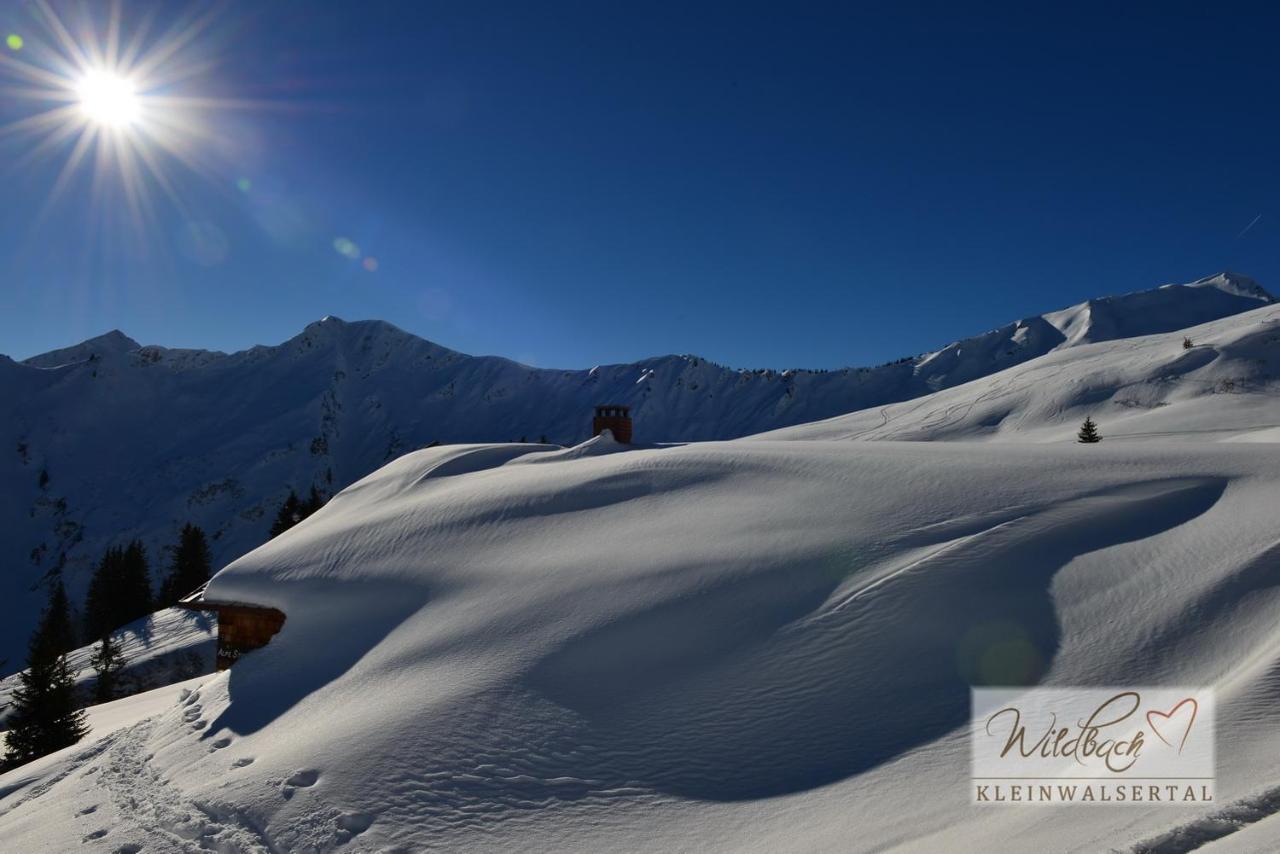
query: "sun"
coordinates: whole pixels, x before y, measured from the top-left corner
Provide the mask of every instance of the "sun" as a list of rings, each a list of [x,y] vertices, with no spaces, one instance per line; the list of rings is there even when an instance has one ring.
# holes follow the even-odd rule
[[[135,84],[126,77],[105,70],[90,70],[76,83],[75,92],[81,113],[89,121],[100,127],[120,129],[128,127],[138,120],[141,106]]]
[[[158,203],[165,201],[185,214],[191,177],[218,180],[225,170],[225,152],[234,152],[233,141],[212,118],[214,111],[244,108],[244,103],[213,97],[206,87],[218,85],[210,73],[219,65],[225,30],[222,6],[162,4],[161,10],[129,27],[124,17],[125,7],[119,0],[66,7],[67,21],[48,2],[32,2],[32,29],[22,34],[19,47],[0,52],[0,115],[13,119],[0,125],[0,140],[20,139],[25,150],[0,164],[0,182],[42,161],[63,160],[32,223],[39,223],[69,191],[88,189],[91,215],[102,218],[93,225],[125,226],[139,239],[165,226]],[[93,177],[87,188],[75,180],[83,170]]]

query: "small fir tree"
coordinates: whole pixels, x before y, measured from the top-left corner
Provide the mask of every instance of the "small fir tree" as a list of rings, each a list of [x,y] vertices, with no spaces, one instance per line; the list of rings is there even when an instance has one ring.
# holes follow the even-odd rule
[[[65,590],[60,578],[56,578],[50,592],[50,599],[29,645],[27,668],[19,677],[19,687],[14,691],[4,766],[11,768],[78,742],[88,731],[83,711],[76,707],[74,675],[68,666],[64,644],[70,631],[71,621]]]
[[[93,694],[93,703],[105,703],[122,696],[120,689],[120,674],[126,663],[118,641],[114,641],[111,634],[107,634],[101,640],[90,662],[97,676]]]
[[[1193,347],[1193,343],[1191,337],[1184,337],[1182,345],[1184,350],[1188,350]]]
[[[1078,443],[1097,443],[1102,441],[1102,435],[1098,432],[1096,423],[1092,421],[1091,417],[1086,417],[1078,433]]]

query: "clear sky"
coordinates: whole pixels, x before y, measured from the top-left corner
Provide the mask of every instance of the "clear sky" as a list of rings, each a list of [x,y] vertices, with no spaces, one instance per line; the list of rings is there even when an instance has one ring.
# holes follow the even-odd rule
[[[119,16],[122,45],[139,36],[140,54],[161,56],[137,83],[143,118],[120,133],[156,167],[128,173],[92,152],[57,181],[76,149],[74,132],[36,149],[45,132],[17,122],[49,108],[22,69],[56,66],[49,20],[33,2],[0,2],[0,125],[0,352],[21,358],[118,327],[142,342],[229,350],[284,340],[323,315],[383,319],[452,348],[568,368],[687,351],[739,367],[874,364],[1090,297],[1237,270],[1280,292],[1280,62],[1275,51],[1280,15],[1275,4],[1174,3],[1140,4],[695,3],[285,2],[202,5],[125,3]],[[51,4],[73,44],[109,41],[107,4]]]

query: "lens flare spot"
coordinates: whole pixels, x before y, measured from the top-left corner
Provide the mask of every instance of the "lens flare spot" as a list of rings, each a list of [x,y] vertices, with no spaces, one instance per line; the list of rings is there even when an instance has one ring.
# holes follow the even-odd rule
[[[1023,626],[1007,621],[992,621],[980,623],[969,629],[961,640],[957,652],[958,674],[971,685],[1033,685],[1043,673],[1046,663],[1039,646]]]
[[[350,259],[355,260],[360,258],[361,252],[357,244],[345,237],[339,237],[334,239],[333,244],[334,249],[340,254]]]
[[[241,177],[236,180],[236,188],[243,193],[248,193],[252,188],[252,181],[246,177]]]
[[[365,270],[371,273],[376,272],[379,266],[378,258],[371,256],[363,258],[362,265]]]
[[[12,51],[18,51],[22,49],[25,43],[23,38],[17,34],[9,34],[6,39],[6,44]]]

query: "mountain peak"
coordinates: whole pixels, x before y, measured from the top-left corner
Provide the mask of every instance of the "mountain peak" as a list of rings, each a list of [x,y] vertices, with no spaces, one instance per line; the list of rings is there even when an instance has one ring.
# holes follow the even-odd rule
[[[122,354],[139,349],[141,345],[118,329],[113,329],[105,333],[88,339],[72,346],[51,351],[28,358],[22,362],[33,367],[50,368],[85,361],[93,357]]]
[[[1258,299],[1270,304],[1276,301],[1274,297],[1251,278],[1242,274],[1229,271],[1224,271],[1217,274],[1188,283],[1187,287],[1211,287],[1235,295]]]

